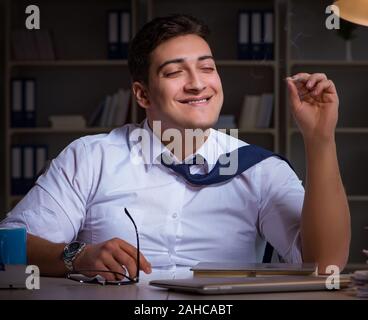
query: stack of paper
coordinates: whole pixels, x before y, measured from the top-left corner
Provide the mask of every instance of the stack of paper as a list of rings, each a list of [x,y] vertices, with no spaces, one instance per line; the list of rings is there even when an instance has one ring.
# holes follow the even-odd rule
[[[352,283],[353,287],[355,290],[358,297],[363,298],[368,298],[368,270],[358,270],[356,271],[355,271],[351,278],[352,278]],[[363,248],[363,252],[368,258],[368,250],[364,249]],[[367,259],[367,263],[368,265],[368,261]]]
[[[352,283],[356,292],[357,296],[361,298],[368,298],[368,270],[357,270],[359,271],[355,271],[351,278],[352,278]]]
[[[207,277],[239,277],[249,276],[251,277],[263,275],[309,275],[316,274],[316,264],[312,263],[293,264],[281,263],[246,263],[228,262],[224,263],[208,262],[201,262],[191,268],[194,276]]]
[[[86,121],[83,116],[79,115],[53,115],[55,116],[50,116],[49,119],[52,128],[57,129],[82,129],[86,128]]]

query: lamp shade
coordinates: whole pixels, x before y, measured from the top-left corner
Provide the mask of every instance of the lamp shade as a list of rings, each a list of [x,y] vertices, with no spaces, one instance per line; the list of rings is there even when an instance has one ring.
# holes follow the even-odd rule
[[[368,26],[368,0],[338,0],[340,1],[335,1],[334,4],[335,5],[339,8],[340,13],[340,17],[351,22],[362,25],[367,26]]]

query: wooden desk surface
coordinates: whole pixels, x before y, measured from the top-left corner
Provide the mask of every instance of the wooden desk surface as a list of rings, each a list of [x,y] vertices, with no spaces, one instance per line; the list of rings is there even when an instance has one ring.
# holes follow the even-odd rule
[[[201,300],[205,299],[222,300],[300,300],[343,300],[358,299],[350,290],[331,291],[301,292],[273,293],[241,294],[231,295],[201,295],[178,293],[154,287],[148,285],[148,280],[142,280],[138,285],[118,286],[104,286],[92,284],[82,284],[68,279],[41,277],[39,290],[13,289],[0,289],[0,300],[15,300],[19,299],[30,300],[77,300],[81,299],[90,300]]]

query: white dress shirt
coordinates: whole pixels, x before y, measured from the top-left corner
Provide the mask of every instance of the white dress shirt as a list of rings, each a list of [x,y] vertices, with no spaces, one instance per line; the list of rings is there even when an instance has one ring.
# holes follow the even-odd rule
[[[108,133],[82,137],[74,141],[57,156],[35,185],[2,222],[2,227],[25,226],[28,232],[56,243],[69,243],[75,239],[94,244],[118,237],[136,246],[136,238],[133,225],[124,212],[126,206],[138,227],[141,251],[152,265],[153,269],[172,270],[181,266],[191,266],[200,261],[214,261],[260,262],[263,252],[258,249],[262,239],[269,241],[286,262],[301,263],[300,224],[304,190],[300,180],[286,162],[276,157],[271,157],[257,164],[227,182],[208,186],[192,186],[182,177],[159,162],[160,154],[171,154],[144,121],[141,125],[129,124]],[[204,173],[210,171],[220,155],[231,151],[247,143],[212,129],[209,138],[196,153],[204,158],[205,163],[191,166],[191,172]],[[149,140],[138,141],[131,132],[140,128],[148,132]]]

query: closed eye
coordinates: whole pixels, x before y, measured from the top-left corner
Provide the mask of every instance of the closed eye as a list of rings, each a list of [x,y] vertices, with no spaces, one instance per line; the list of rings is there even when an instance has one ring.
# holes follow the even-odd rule
[[[213,72],[215,69],[211,67],[204,67],[206,68],[201,68],[201,70],[203,70],[205,72]]]
[[[181,70],[177,70],[179,71],[176,71],[168,73],[165,74],[165,77],[170,77],[178,75],[183,71]]]

